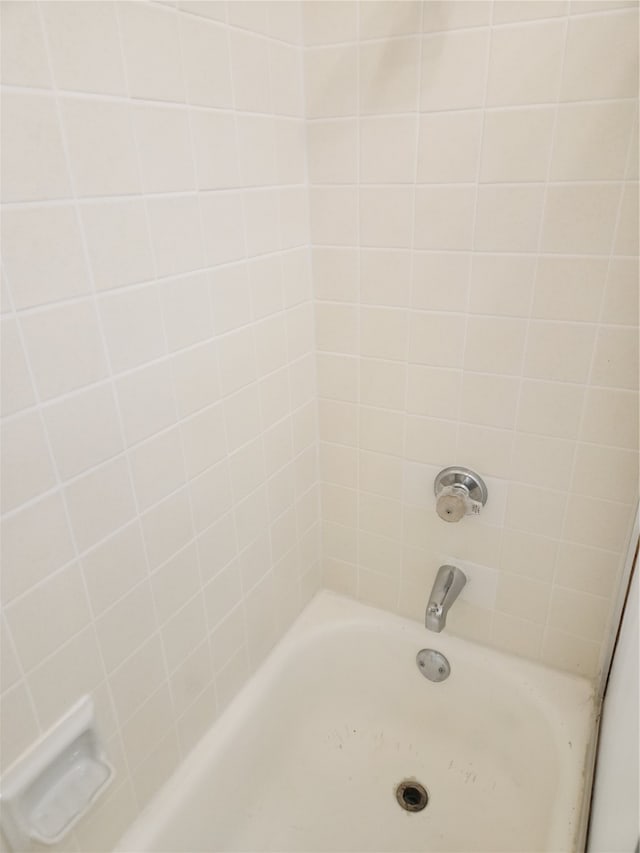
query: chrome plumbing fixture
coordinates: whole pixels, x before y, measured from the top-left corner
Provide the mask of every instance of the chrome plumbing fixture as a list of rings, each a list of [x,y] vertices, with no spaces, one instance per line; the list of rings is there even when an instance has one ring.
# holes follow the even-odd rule
[[[458,466],[452,466],[442,470],[436,477],[434,483],[434,492],[436,496],[436,507],[439,517],[447,522],[458,522],[466,515],[476,515],[480,513],[482,507],[486,504],[488,493],[486,485],[480,476],[470,469]]]
[[[425,623],[427,629],[436,632],[441,632],[445,626],[447,614],[453,603],[457,599],[467,580],[465,575],[457,566],[447,565],[439,567],[426,610]]]
[[[440,682],[445,680],[450,675],[451,669],[450,665],[446,657],[441,653],[432,649],[422,649],[417,653],[416,662],[422,675],[429,680],[435,682]]]

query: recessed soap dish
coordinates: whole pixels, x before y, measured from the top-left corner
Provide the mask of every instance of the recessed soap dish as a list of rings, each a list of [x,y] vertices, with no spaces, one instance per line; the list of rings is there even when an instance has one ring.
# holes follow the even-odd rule
[[[106,758],[95,728],[94,710],[91,697],[85,696],[3,776],[0,806],[2,829],[14,851],[23,850],[35,841],[45,845],[55,845],[69,832],[112,781],[115,771]]]

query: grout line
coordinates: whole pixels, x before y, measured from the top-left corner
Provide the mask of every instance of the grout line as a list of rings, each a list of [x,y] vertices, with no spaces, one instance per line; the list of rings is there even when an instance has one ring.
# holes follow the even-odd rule
[[[0,89],[8,94],[53,97],[56,91],[61,100],[86,100],[92,103],[115,103],[133,108],[148,106],[166,110],[204,112],[262,118],[271,118],[275,121],[298,122],[347,122],[356,120],[356,116],[350,115],[328,113],[323,115],[308,116],[289,113],[261,112],[240,108],[199,104],[186,101],[174,101],[115,94],[68,89],[59,89],[27,85],[0,83]],[[489,112],[536,110],[557,107],[557,102],[540,101],[526,104],[515,102],[511,104],[457,107],[449,109],[434,109],[420,110],[420,114],[446,114],[464,112],[478,112],[482,110]],[[582,106],[618,103],[636,103],[636,96],[619,97],[574,100],[560,100],[561,106]],[[414,111],[401,110],[396,112],[365,113],[360,118],[364,121],[385,118],[412,117],[416,115]],[[357,48],[354,42],[351,47]]]
[[[600,301],[597,329],[598,330],[592,346],[588,375],[586,380],[579,423],[576,433],[569,488],[573,487],[577,466],[579,446],[583,443],[582,437],[587,413],[587,404],[590,390],[599,387],[592,384],[592,378],[596,360],[600,331],[603,327],[602,319],[605,309],[609,277],[621,218],[626,187],[626,183],[621,186],[607,266]],[[638,114],[636,105],[636,112],[630,129],[625,160],[625,175],[628,174],[633,147],[634,124]],[[566,530],[569,511],[569,500],[567,503],[561,529],[562,538],[566,541]],[[604,642],[600,640],[599,671],[603,664],[606,651]],[[619,562],[618,581],[624,570],[624,555]],[[607,621],[608,626],[615,604],[615,599],[611,600]],[[557,575],[557,564],[555,565],[553,580],[554,585]],[[545,632],[548,626],[548,617]]]
[[[187,421],[184,417],[179,423],[179,436],[181,457],[186,479],[186,490],[192,534],[192,540],[195,550],[199,587],[196,593],[182,609],[198,598],[204,619],[205,635],[195,647],[197,649],[202,642],[206,643],[209,660],[209,679],[203,690],[211,686],[213,690],[217,714],[218,706],[218,691],[213,670],[213,659],[207,610],[204,595],[205,584],[201,553],[198,543],[202,532],[198,530],[196,523],[192,490],[191,486],[195,479],[224,461],[224,457],[194,476],[189,474],[183,424]],[[192,172],[195,177],[196,187],[201,188],[192,118],[194,110],[187,110],[187,121]],[[188,83],[185,71],[183,35],[183,29],[180,16],[176,13],[178,21],[178,41],[181,67],[183,71],[185,91],[188,100]],[[200,192],[198,192],[198,221],[202,259],[207,257],[204,221],[200,201]],[[177,725],[177,703],[172,678],[177,669],[169,675],[169,688],[174,702],[174,722],[178,747],[183,758],[184,754]],[[207,300],[210,319],[210,328],[214,329],[214,315],[211,285],[211,273],[204,273],[207,277]],[[218,345],[214,351],[214,365],[217,387],[220,388],[220,374],[218,354]],[[163,309],[162,321],[167,350],[169,351],[169,343],[165,313]],[[237,126],[234,117],[234,131],[236,152],[238,149]],[[180,667],[187,658],[196,649],[191,649],[181,662]],[[157,274],[157,259],[153,245],[152,249]],[[224,409],[220,401],[222,422],[225,420]],[[228,444],[225,440],[225,453],[228,457]],[[171,618],[175,617],[180,611],[179,609]]]
[[[324,575],[324,544],[322,534],[322,523],[320,477],[322,461],[320,454],[320,410],[318,394],[319,385],[318,372],[316,321],[316,288],[313,270],[313,248],[311,236],[310,176],[309,161],[308,131],[306,81],[306,62],[307,54],[304,42],[304,24],[301,4],[299,4],[299,18],[301,43],[299,47],[301,76],[301,88],[303,111],[303,150],[304,184],[306,191],[306,204],[305,208],[307,229],[306,263],[310,288],[311,318],[312,322],[311,329],[312,352],[314,363],[313,377],[315,390],[314,409],[315,443],[315,462],[317,494],[316,505],[316,523],[318,527],[317,544],[317,561],[319,565],[319,582],[322,586]],[[312,571],[312,566],[307,571]],[[296,512],[296,524],[298,520]]]
[[[361,454],[362,411],[361,404],[362,371],[361,358],[362,332],[362,313],[361,309],[362,287],[362,268],[361,257],[362,241],[361,218],[361,197],[362,175],[361,159],[362,141],[362,112],[361,93],[362,87],[361,64],[362,56],[361,33],[361,6],[358,2],[355,7],[356,15],[356,43],[355,47],[356,87],[356,106],[355,110],[356,132],[356,185],[357,189],[356,208],[356,242],[357,250],[356,265],[358,308],[356,315],[356,350],[357,354],[356,369],[356,408],[355,412],[356,444],[356,476],[357,490],[355,500],[355,573],[355,591],[357,600],[363,600],[362,578],[360,554],[360,529],[362,512],[361,499],[361,479],[362,475]],[[320,518],[323,522],[325,514],[323,498]],[[322,496],[322,486],[320,492]]]
[[[242,571],[240,571],[241,599],[235,609],[239,609],[242,618],[243,628],[243,645],[249,671],[253,671],[252,653],[250,648],[248,627],[249,623],[246,602],[247,594],[242,579]],[[238,121],[236,107],[236,87],[234,81],[233,64],[230,60],[229,68],[234,130],[237,145],[239,141]],[[231,513],[237,556],[246,551],[254,543],[250,543],[241,550],[236,509],[238,504],[234,502]],[[248,253],[248,243],[246,201],[243,195],[241,201],[243,228],[243,243],[245,258]],[[254,308],[250,276],[249,277],[249,303],[250,313],[253,319]],[[227,27],[226,33],[227,47],[230,58],[232,54],[231,31]],[[224,429],[226,446],[229,447],[228,423],[225,416],[223,425]],[[261,429],[263,422],[262,404],[258,388],[258,406],[260,414],[260,423]],[[255,336],[252,331],[252,350],[257,367]],[[266,532],[269,552],[271,558],[271,532],[269,527]],[[228,25],[229,17],[229,8],[228,3],[225,10],[225,19]],[[264,579],[273,568],[269,564],[269,569],[261,576],[260,580]],[[264,438],[261,432],[262,455],[264,460]],[[271,83],[269,78],[268,86],[269,96],[271,99]],[[223,665],[219,671],[214,673],[214,681],[224,667]],[[252,495],[245,495],[241,502],[246,500]],[[216,687],[216,702],[218,707],[218,691]],[[283,283],[281,279],[280,287],[282,296]],[[280,211],[280,202],[278,198],[278,216]],[[275,167],[277,172],[277,161]]]
[[[99,641],[94,613],[85,576],[79,559],[80,549],[74,529],[66,495],[67,482],[63,482],[42,412],[40,417],[49,453],[51,457],[68,530],[77,562],[79,575],[82,583],[84,603],[90,620],[76,636],[88,629],[92,634],[101,664],[101,678],[99,684],[93,687],[92,692],[104,683],[115,726],[114,734],[121,735],[116,705],[108,678],[102,647]],[[83,254],[87,269],[88,279],[93,291],[94,309],[97,313],[92,269],[89,263],[88,250],[75,189],[75,183],[64,123],[57,92],[47,29],[44,22],[42,9],[38,4],[37,11],[44,42],[47,61],[52,82],[56,116],[59,127],[60,138],[71,190],[74,213],[81,237]],[[29,352],[20,331],[25,358],[34,388],[37,404],[41,403]],[[98,324],[105,363],[108,366],[108,355],[100,318],[98,314]],[[120,419],[119,428],[123,440],[122,423]],[[67,645],[75,638],[71,637],[62,645]],[[125,765],[129,773],[128,761],[125,754]],[[45,662],[46,658],[38,663],[39,667]],[[110,392],[115,399],[113,386]],[[59,646],[51,657],[60,651]],[[36,709],[36,719],[40,718]],[[31,697],[35,709],[35,700]],[[31,690],[27,683],[29,695]]]
[[[456,457],[461,458],[461,443],[464,384],[464,375],[472,372],[467,364],[467,356],[470,322],[472,317],[471,304],[474,267],[476,251],[480,189],[485,184],[481,181],[483,152],[484,154],[487,105],[489,94],[489,76],[493,46],[495,0],[491,4],[487,36],[484,75],[483,96],[476,170],[475,191],[472,220],[473,224],[470,243],[469,263],[467,271],[467,281],[466,302],[464,316],[464,331],[461,352],[462,367],[458,395],[458,402],[455,432]],[[488,637],[493,640],[494,622],[499,574],[498,570],[494,597],[488,610]],[[503,518],[498,549],[498,565],[502,549],[504,522]]]
[[[132,448],[127,447],[126,455],[132,492],[137,519],[140,526],[141,540],[146,563],[146,579],[150,586],[152,604],[155,624],[161,652],[164,677],[163,681],[167,686],[172,703],[172,724],[169,730],[177,735],[175,723],[175,702],[169,679],[169,670],[165,647],[160,630],[160,620],[155,596],[150,583],[151,575],[151,562],[142,524],[142,514],[138,497],[130,452]],[[120,10],[116,3],[115,12],[116,24],[126,91],[130,100],[130,85],[127,62],[124,50],[123,32]],[[150,252],[154,272],[157,276],[157,261],[154,241],[150,221],[147,194],[142,193],[144,213]],[[131,129],[138,173],[143,187],[142,162],[136,125],[132,120]],[[166,333],[164,326],[164,308],[158,292],[158,304],[164,336],[165,355],[168,353]],[[138,809],[141,805],[133,780],[133,775],[128,756],[125,748],[124,754],[132,781],[132,788]],[[123,436],[127,436],[119,401],[116,396],[118,413],[121,420]],[[175,415],[174,426],[177,421],[177,403],[172,389],[173,410]],[[96,308],[101,318],[98,301],[96,296]],[[148,642],[153,636],[143,641]],[[154,750],[159,745],[155,743]],[[147,696],[145,702],[151,697]]]
[[[420,158],[421,128],[420,113],[421,107],[424,52],[424,39],[420,40],[417,72],[418,77],[416,112],[416,127],[414,171],[414,181],[412,197],[411,242],[409,274],[409,304],[413,305],[415,292],[416,226],[417,190]],[[409,385],[410,363],[411,318],[407,311],[407,338],[405,348],[404,368],[405,372],[404,387],[403,448],[406,457],[407,438],[409,413]],[[395,612],[402,612],[402,601],[406,583],[405,572],[406,571],[404,549],[400,559]],[[401,479],[401,510],[400,519],[402,543],[405,543],[406,522],[405,503],[404,499],[405,489],[406,463],[403,459]],[[420,4],[420,30],[424,30],[425,3]]]
[[[525,381],[530,377],[526,377],[526,367],[529,341],[533,323],[533,317],[540,262],[542,255],[543,239],[548,200],[548,190],[552,172],[560,108],[569,25],[569,18],[565,15],[562,45],[561,64],[559,73],[557,95],[554,111],[547,165],[538,230],[534,270],[523,346],[520,384],[516,404],[515,419],[514,423],[516,427],[520,419]],[[538,653],[542,656],[547,634],[547,626],[550,616],[557,557],[557,547],[555,551],[544,622],[542,628]],[[510,467],[512,471],[516,458],[516,440],[517,432],[515,432],[510,455],[511,460]],[[564,500],[563,513],[567,513],[569,489],[567,488]],[[503,547],[499,558],[502,558]]]

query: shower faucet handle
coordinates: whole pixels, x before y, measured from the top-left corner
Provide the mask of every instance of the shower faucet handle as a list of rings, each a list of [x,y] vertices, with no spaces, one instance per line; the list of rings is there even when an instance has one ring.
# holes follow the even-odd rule
[[[437,476],[434,485],[434,492],[436,496],[436,507],[439,517],[447,522],[458,522],[466,515],[478,515],[487,500],[488,493],[484,481],[474,472],[469,469],[457,466],[453,466],[442,470]]]

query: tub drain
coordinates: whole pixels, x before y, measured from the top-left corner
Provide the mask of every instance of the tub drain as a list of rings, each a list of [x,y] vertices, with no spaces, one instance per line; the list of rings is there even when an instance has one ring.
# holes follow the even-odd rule
[[[399,804],[404,810],[411,812],[415,812],[423,810],[428,803],[428,794],[425,788],[421,784],[414,780],[407,780],[400,783],[396,790],[396,797]]]

